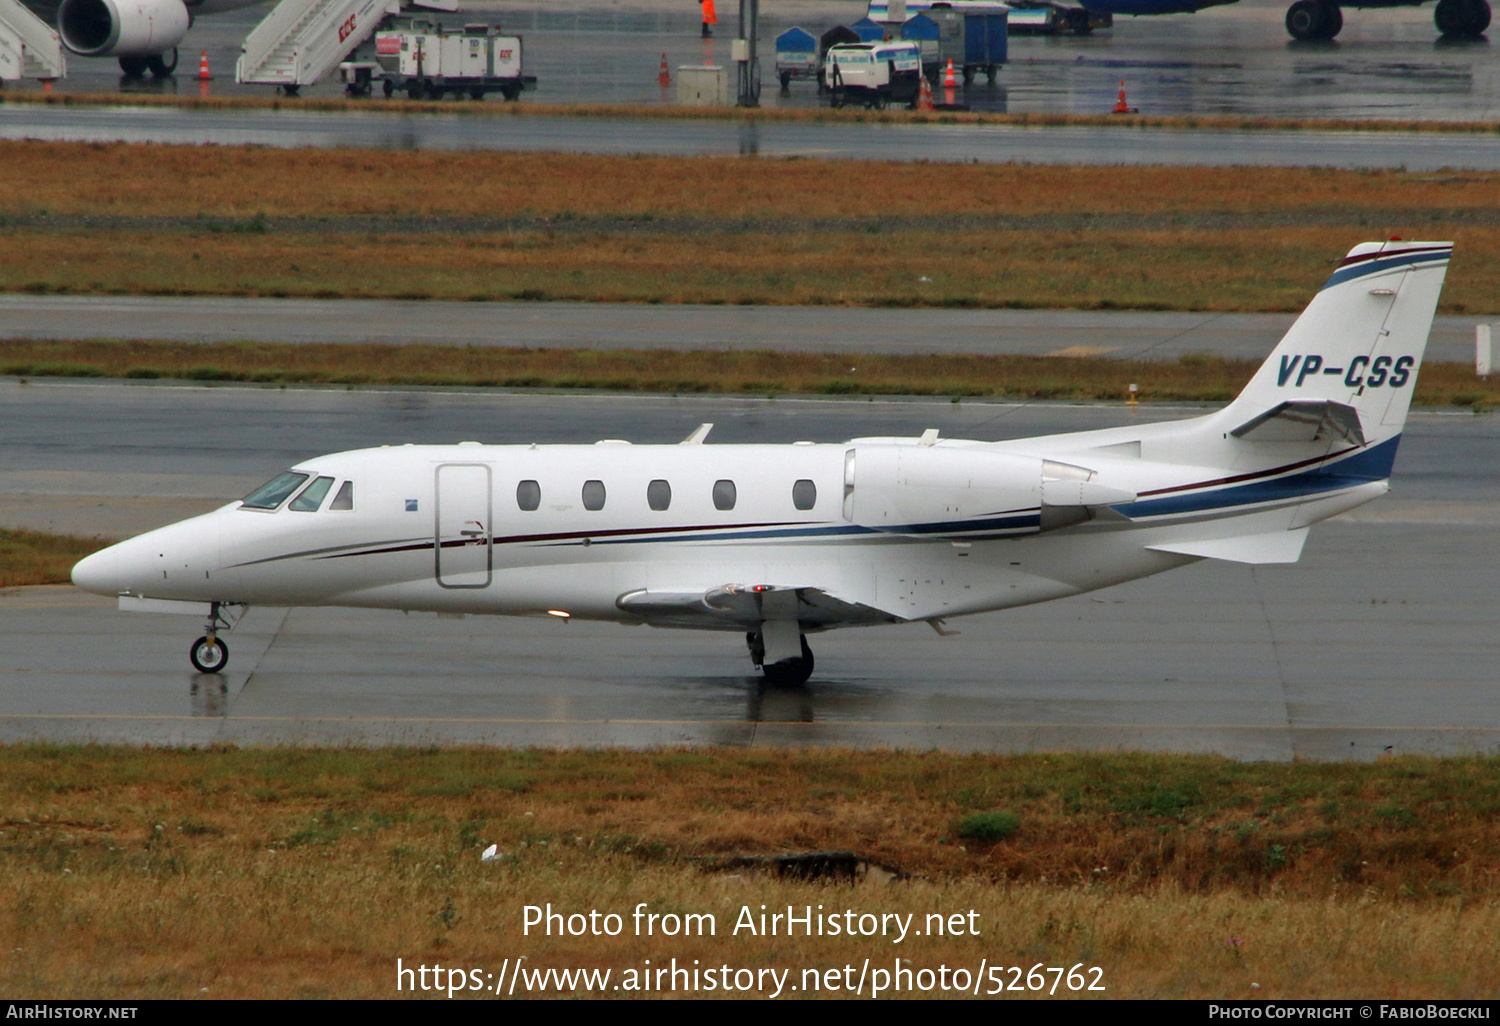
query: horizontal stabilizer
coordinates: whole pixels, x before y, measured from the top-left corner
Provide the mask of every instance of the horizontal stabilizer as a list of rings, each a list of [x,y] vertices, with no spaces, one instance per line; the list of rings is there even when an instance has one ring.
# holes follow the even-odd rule
[[[1284,401],[1235,428],[1229,433],[1235,437],[1260,442],[1308,442],[1337,439],[1362,446],[1367,443],[1358,412],[1352,405],[1325,399]]]
[[[1308,533],[1308,527],[1293,530],[1226,538],[1205,539],[1192,541],[1159,543],[1147,546],[1148,550],[1252,564],[1292,563],[1298,561]]]

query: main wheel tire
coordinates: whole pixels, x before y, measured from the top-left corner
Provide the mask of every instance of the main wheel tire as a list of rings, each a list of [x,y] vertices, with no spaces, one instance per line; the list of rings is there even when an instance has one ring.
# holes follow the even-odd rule
[[[122,56],[117,59],[122,72],[127,78],[142,78],[148,70],[148,58],[136,56]]]
[[[1470,0],[1469,5],[1471,17],[1470,33],[1476,37],[1482,34],[1490,27],[1492,14],[1491,7],[1487,0]]]
[[[1300,40],[1314,40],[1320,38],[1319,33],[1324,19],[1323,5],[1315,0],[1298,0],[1288,8],[1285,19],[1285,25],[1288,32],[1293,38]]]
[[[804,635],[801,639],[801,657],[763,666],[764,678],[767,684],[790,687],[800,686],[810,678],[815,664],[814,657]]]
[[[784,72],[779,75],[781,89],[784,91],[789,89],[791,78],[790,73]]]
[[[1462,0],[1439,0],[1434,13],[1434,23],[1439,32],[1444,36],[1465,36],[1470,34],[1470,25],[1472,20],[1469,4]]]
[[[395,91],[395,85],[390,79],[386,79],[383,84],[383,90],[384,96],[388,99],[392,97]]]
[[[178,49],[174,47],[169,51],[146,58],[147,67],[154,78],[169,78],[175,71],[178,65]]]
[[[219,673],[227,664],[229,656],[227,646],[221,639],[204,636],[196,640],[190,649],[190,661],[197,670],[204,673]]]
[[[1317,38],[1321,40],[1331,40],[1337,36],[1343,27],[1341,8],[1338,3],[1324,2],[1319,5],[1323,8],[1323,16],[1319,26]]]

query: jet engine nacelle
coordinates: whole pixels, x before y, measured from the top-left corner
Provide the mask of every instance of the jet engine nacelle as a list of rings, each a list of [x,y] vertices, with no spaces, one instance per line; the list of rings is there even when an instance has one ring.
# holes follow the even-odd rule
[[[58,11],[57,22],[61,39],[70,51],[83,56],[153,56],[172,50],[182,40],[191,24],[191,17],[182,0],[62,0]]]
[[[1043,479],[1041,459],[978,448],[950,448],[919,445],[861,446],[852,451],[846,471],[846,485],[852,487],[852,520],[861,526],[925,534],[961,534],[989,530],[1025,533],[1036,532]]]

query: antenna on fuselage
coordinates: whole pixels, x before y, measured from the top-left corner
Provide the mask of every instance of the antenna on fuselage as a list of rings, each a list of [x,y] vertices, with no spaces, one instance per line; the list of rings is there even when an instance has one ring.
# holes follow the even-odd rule
[[[715,424],[710,422],[701,424],[688,436],[678,444],[683,445],[703,445],[705,440]]]

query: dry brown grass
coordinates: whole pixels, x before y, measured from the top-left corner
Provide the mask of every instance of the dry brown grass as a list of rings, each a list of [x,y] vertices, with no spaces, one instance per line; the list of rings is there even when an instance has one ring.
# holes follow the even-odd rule
[[[394,992],[394,959],[497,970],[502,959],[527,955],[534,967],[640,966],[643,958],[794,968],[910,958],[914,968],[978,964],[1103,965],[1110,996],[1224,996],[1291,997],[1485,997],[1500,985],[1492,938],[1500,924],[1496,760],[1398,760],[1367,765],[1239,764],[1216,758],[1148,755],[987,757],[859,751],[158,751],[25,747],[0,748],[0,989],[14,996],[266,996],[381,996]],[[902,946],[840,938],[755,939],[725,936],[742,904],[878,911],[979,911],[979,938],[911,938]],[[714,912],[721,926],[714,939],[549,939],[521,934],[521,905],[550,902],[563,910]],[[708,871],[698,855],[847,847],[916,877],[880,886],[803,883]],[[1014,810],[1021,829],[995,846],[960,841],[954,826],[969,810]],[[507,858],[481,864],[478,850],[496,842]]]
[[[587,157],[561,154],[431,153],[0,142],[0,220],[12,222],[0,238],[0,289],[38,292],[559,299],[645,302],[1245,310],[1297,310],[1352,241],[1390,235],[1452,238],[1459,248],[1444,298],[1444,312],[1500,312],[1500,174],[1431,175],[1310,169],[1050,168],[1039,190],[1034,169],[1016,165],[948,167],[844,161]],[[163,165],[173,167],[173,188],[160,186]],[[462,181],[462,188],[433,189],[432,181]],[[428,218],[447,218],[440,230],[428,230]]]
[[[1229,211],[1267,216],[1300,211],[1344,216],[1375,234],[1427,231],[1426,212],[1495,212],[1500,172],[1426,173],[1305,168],[1248,168],[1055,166],[1041,172],[1027,164],[936,165],[853,160],[636,157],[466,151],[448,152],[0,141],[0,213],[115,214],[135,216],[368,215],[544,216],[621,217],[700,215],[718,218],[837,218],[885,216],[1118,213],[1183,215]],[[1393,219],[1391,211],[1425,215],[1418,225]],[[171,167],[171,188],[163,188],[162,167]]]
[[[94,538],[90,539],[32,531],[0,528],[0,588],[68,582],[72,566],[79,560],[109,543],[106,539]]]
[[[9,91],[0,96],[0,102],[65,106],[137,106],[216,110],[249,109],[459,114],[490,117],[556,116],[595,118],[726,120],[753,122],[825,122],[840,123],[1005,125],[1037,128],[1086,126],[1190,130],[1287,131],[1434,132],[1485,134],[1500,131],[1500,122],[1378,119],[1288,118],[1224,115],[1120,116],[1109,114],[947,112],[923,113],[897,108],[876,112],[856,108],[778,109],[709,108],[662,105],[583,103],[557,104],[384,101],[377,99],[353,100],[341,97],[288,99],[260,96],[160,96],[137,94]]]

